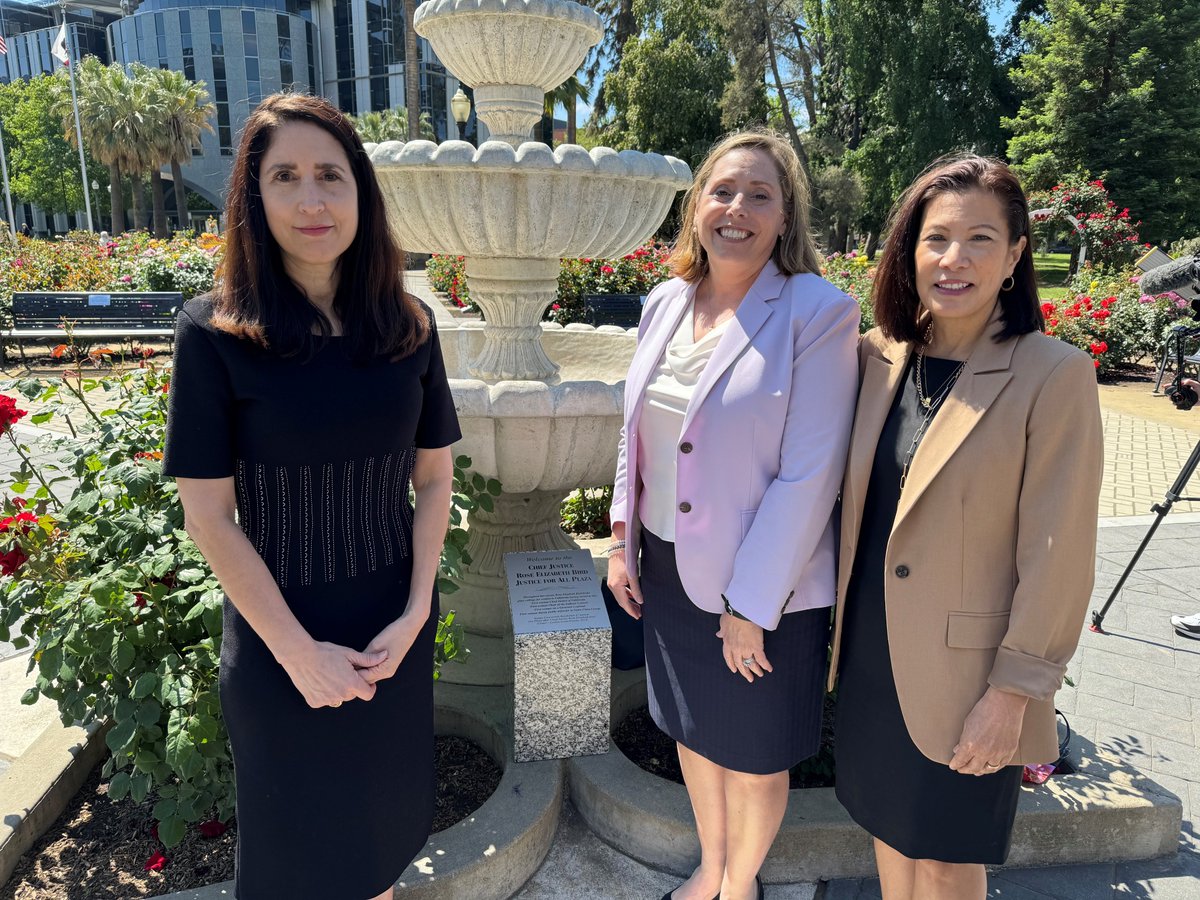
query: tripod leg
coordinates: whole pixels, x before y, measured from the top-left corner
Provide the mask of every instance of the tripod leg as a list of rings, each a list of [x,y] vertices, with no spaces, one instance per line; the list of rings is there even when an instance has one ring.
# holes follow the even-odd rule
[[[1163,502],[1155,504],[1152,509],[1156,514],[1156,518],[1151,524],[1145,536],[1101,609],[1092,613],[1092,623],[1088,628],[1095,633],[1103,633],[1103,622],[1106,615],[1163,519],[1171,510],[1175,502],[1179,500],[1197,466],[1200,462],[1200,443],[1197,443],[1174,482],[1167,492]]]
[[[1171,334],[1165,343],[1160,361],[1157,368],[1156,378],[1153,393],[1160,393],[1162,382],[1165,376],[1165,371],[1170,354],[1171,344],[1175,337]]]

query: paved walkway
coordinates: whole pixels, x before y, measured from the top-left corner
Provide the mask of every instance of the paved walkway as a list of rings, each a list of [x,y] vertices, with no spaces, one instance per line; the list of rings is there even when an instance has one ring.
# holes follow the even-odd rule
[[[1106,620],[1107,636],[1085,631],[1069,672],[1077,687],[1063,689],[1057,701],[1078,734],[1071,753],[1082,770],[1120,761],[1179,796],[1185,808],[1178,855],[1160,861],[1024,870],[1002,870],[992,875],[990,896],[998,900],[1144,898],[1167,900],[1200,898],[1200,835],[1193,819],[1200,800],[1200,643],[1175,636],[1167,620],[1170,613],[1200,611],[1200,504],[1179,504],[1166,520]],[[1094,608],[1102,604],[1147,528],[1150,504],[1160,501],[1200,437],[1200,410],[1194,430],[1162,424],[1122,411],[1105,409],[1106,467],[1100,521],[1098,572]],[[523,900],[643,900],[669,890],[678,879],[638,864],[594,838],[568,805],[549,858],[517,896]],[[0,643],[0,775],[44,727],[58,720],[52,704],[19,707],[18,699],[26,686],[27,655]],[[880,897],[877,880],[864,878],[817,885],[772,885],[767,888],[767,900],[867,900]],[[11,448],[0,442],[0,472],[12,471],[14,458]],[[448,327],[454,316],[433,303],[440,327]],[[423,279],[417,278],[411,288],[428,297]],[[1200,496],[1200,481],[1193,479],[1191,491]]]

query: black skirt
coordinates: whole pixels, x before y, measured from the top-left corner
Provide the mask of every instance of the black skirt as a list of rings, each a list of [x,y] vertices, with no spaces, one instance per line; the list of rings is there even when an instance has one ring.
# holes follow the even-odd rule
[[[910,370],[881,432],[863,512],[863,524],[844,610],[835,731],[836,795],[853,819],[873,836],[910,859],[928,859],[951,863],[1002,864],[1008,855],[1023,766],[1009,766],[986,776],[963,775],[924,756],[911,740],[896,694],[887,632],[883,574],[886,549],[900,495],[899,484],[904,454],[911,447],[913,431],[922,414]],[[950,360],[927,359],[931,386],[943,383],[958,365]],[[939,686],[930,683],[928,690],[935,694]]]
[[[753,774],[769,774],[785,771],[817,752],[819,745],[830,616],[828,607],[785,614],[774,631],[764,631],[764,652],[775,670],[752,683],[729,671],[722,654],[722,640],[716,637],[721,616],[701,610],[692,603],[680,582],[673,545],[642,529],[640,562],[649,710],[654,721],[667,735],[697,754],[725,768]]]

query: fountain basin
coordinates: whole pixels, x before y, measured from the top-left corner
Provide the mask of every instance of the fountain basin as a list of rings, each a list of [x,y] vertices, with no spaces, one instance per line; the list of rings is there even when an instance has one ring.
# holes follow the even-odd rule
[[[558,260],[565,257],[609,258],[624,255],[651,237],[669,210],[677,192],[690,184],[691,170],[681,160],[656,154],[564,145],[552,150],[544,144],[526,141],[518,149],[502,141],[488,141],[478,149],[466,142],[392,141],[366,146],[389,207],[390,218],[401,244],[406,250],[463,255],[470,259],[511,258]]]
[[[602,39],[604,31],[601,17],[594,10],[577,3],[560,0],[429,0],[419,7],[413,20],[416,33],[429,40],[439,60],[463,82],[474,88],[480,85],[532,85],[547,93],[573,75],[586,52]]]

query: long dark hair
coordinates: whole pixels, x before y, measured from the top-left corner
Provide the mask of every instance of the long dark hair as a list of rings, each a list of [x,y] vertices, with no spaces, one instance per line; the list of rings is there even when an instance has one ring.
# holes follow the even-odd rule
[[[891,215],[885,249],[874,279],[873,302],[875,320],[885,335],[894,340],[923,342],[924,336],[919,324],[921,309],[915,274],[915,254],[924,213],[930,201],[939,195],[980,189],[993,194],[1001,203],[1007,224],[1010,247],[1025,235],[1026,243],[1014,270],[1012,289],[1000,291],[1001,316],[1004,326],[996,340],[1002,341],[1029,332],[1044,330],[1044,319],[1039,302],[1032,252],[1028,203],[1019,181],[1006,164],[998,159],[969,154],[961,154],[941,158],[933,163],[900,197]]]
[[[396,358],[409,355],[428,339],[430,324],[423,306],[403,290],[404,255],[388,225],[382,193],[364,147],[348,119],[327,100],[307,95],[278,93],[265,98],[246,120],[232,171],[226,203],[226,249],[214,294],[214,326],[287,356],[313,351],[331,336],[331,323],[285,272],[281,252],[268,227],[260,187],[260,164],[277,130],[287,122],[305,122],[323,129],[343,147],[357,186],[358,220],[356,236],[338,262],[338,282],[334,303],[351,355],[360,362],[383,356]]]

